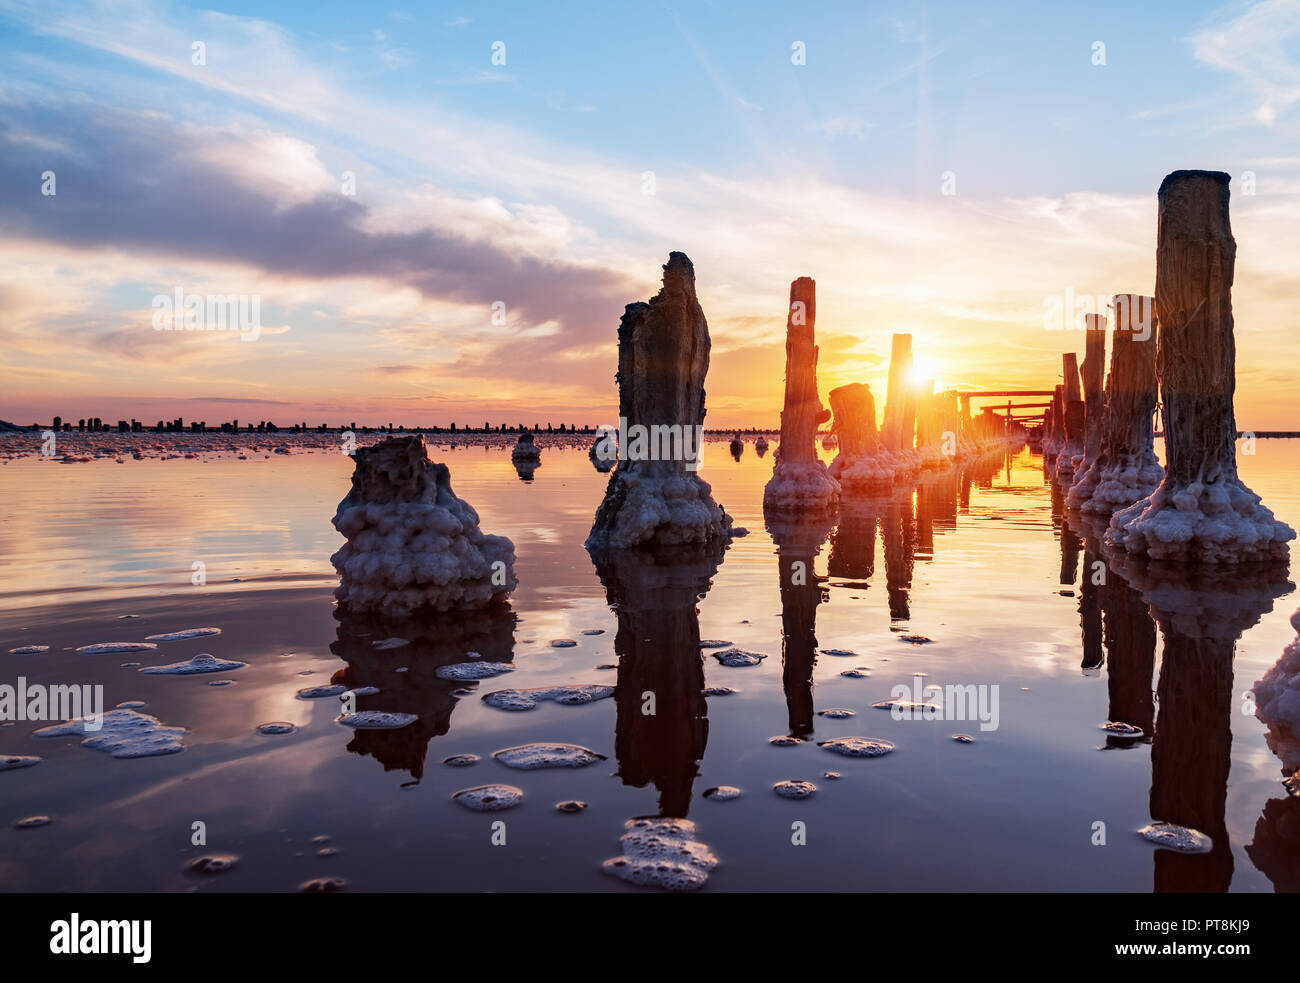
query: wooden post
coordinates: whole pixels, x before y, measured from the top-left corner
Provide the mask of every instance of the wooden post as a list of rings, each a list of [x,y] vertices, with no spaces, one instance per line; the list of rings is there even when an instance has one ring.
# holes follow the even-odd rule
[[[1117,295],[1113,298],[1114,326],[1107,393],[1102,417],[1100,450],[1088,470],[1072,485],[1067,500],[1069,506],[1090,514],[1107,516],[1151,494],[1164,475],[1154,451],[1152,419],[1156,402],[1155,360],[1157,341],[1157,323],[1154,311],[1154,298],[1137,295]]]
[[[1082,366],[1083,390],[1085,409],[1084,469],[1089,468],[1100,452],[1104,406],[1104,383],[1107,321],[1103,315],[1090,314],[1085,316],[1086,331],[1085,358]]]
[[[935,401],[933,380],[925,380],[918,385],[916,392],[917,405],[916,428],[916,441],[918,448],[926,447],[935,443],[937,438],[936,425],[936,415],[937,405]]]
[[[1164,481],[1148,498],[1113,516],[1106,542],[1155,558],[1219,564],[1285,559],[1294,531],[1279,521],[1238,478],[1235,456],[1235,346],[1231,297],[1236,249],[1229,222],[1229,175],[1220,172],[1176,171],[1167,176],[1160,187],[1155,306],[1160,328],[1156,367],[1161,386],[1167,463]]]
[[[816,377],[818,349],[814,342],[816,310],[815,280],[802,276],[791,283],[787,324],[785,397],[781,417],[781,440],[776,455],[778,460],[790,463],[804,463],[816,460],[815,440],[818,424],[825,419],[817,392]]]
[[[874,397],[868,385],[861,383],[853,383],[831,390],[828,397],[834,420],[833,429],[838,439],[839,453],[849,461],[880,452],[881,446],[876,426]]]
[[[900,439],[903,451],[910,451],[916,448],[917,395],[915,386],[911,381],[909,368],[909,376],[904,396],[903,412],[901,424]]]
[[[774,473],[764,490],[764,508],[777,510],[835,508],[841,489],[818,458],[815,443],[818,426],[830,418],[830,411],[822,408],[818,394],[816,373],[818,357],[815,335],[816,302],[815,281],[809,277],[799,277],[791,283],[787,322],[785,394],[781,420],[781,441],[774,455]]]
[[[1064,383],[1063,392],[1062,444],[1057,456],[1055,473],[1057,480],[1067,485],[1073,480],[1075,467],[1074,460],[1084,453],[1085,406],[1083,402],[1076,353],[1064,353],[1063,358]]]
[[[912,336],[908,334],[894,334],[892,338],[891,357],[888,380],[887,397],[882,437],[885,448],[895,453],[903,449],[905,417],[905,405],[908,391],[911,387],[909,377],[912,366]]]
[[[611,476],[586,544],[588,549],[625,548],[651,544],[672,545],[704,542],[729,535],[731,519],[712,499],[710,486],[698,477],[699,445],[705,414],[705,382],[711,345],[706,318],[697,298],[693,264],[683,252],[672,252],[663,268],[662,288],[651,301],[628,304],[618,327],[618,363],[619,411],[630,437],[619,441],[620,463]],[[662,440],[649,447],[656,431],[679,435],[664,449]],[[666,507],[665,489],[672,486],[675,508]]]
[[[1050,434],[1044,445],[1045,464],[1050,472],[1054,473],[1059,453],[1064,442],[1064,385],[1057,385],[1054,392],[1050,414]]]

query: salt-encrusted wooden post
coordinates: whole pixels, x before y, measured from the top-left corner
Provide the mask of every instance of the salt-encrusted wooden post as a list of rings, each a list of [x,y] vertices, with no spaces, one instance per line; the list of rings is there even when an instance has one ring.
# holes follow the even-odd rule
[[[1058,456],[1064,441],[1064,386],[1059,384],[1055,387],[1048,418],[1050,424],[1044,444],[1044,453],[1045,463],[1049,471],[1054,473]]]
[[[916,446],[917,398],[915,384],[910,380],[910,371],[904,396],[904,400],[900,436],[903,452],[913,451]]]
[[[840,454],[851,460],[878,453],[881,446],[876,424],[874,398],[869,386],[862,383],[852,383],[832,390],[828,397],[834,420],[834,431],[837,437]]]
[[[1229,222],[1229,176],[1223,172],[1177,171],[1167,175],[1160,187],[1155,299],[1160,328],[1156,367],[1161,386],[1167,463],[1164,481],[1150,496],[1113,516],[1106,542],[1158,559],[1177,559],[1210,565],[1283,559],[1295,532],[1279,521],[1239,479],[1235,460],[1235,346],[1231,297],[1236,249]]]
[[[905,405],[910,387],[910,374],[912,366],[912,336],[908,334],[894,334],[892,338],[891,355],[882,438],[885,447],[895,454],[904,448]]]
[[[781,419],[781,441],[775,453],[774,473],[764,490],[764,508],[780,510],[833,509],[838,503],[840,488],[817,457],[815,442],[818,426],[830,418],[830,412],[822,408],[817,390],[817,370],[818,351],[815,341],[816,283],[811,277],[800,277],[792,282],[787,322],[785,395]]]
[[[934,380],[923,380],[916,388],[916,399],[917,403],[916,420],[916,442],[918,449],[934,443],[936,439],[935,422]]]
[[[698,477],[699,441],[706,411],[704,383],[709,364],[710,340],[706,318],[697,298],[693,264],[683,252],[672,252],[663,268],[662,288],[652,300],[627,305],[618,329],[619,366],[617,375],[620,416],[628,439],[619,443],[620,462],[609,481],[586,545],[592,549],[699,543],[730,535],[731,519],[712,498],[710,486]],[[666,441],[656,434],[670,434]]]
[[[958,455],[961,418],[957,393],[952,390],[947,390],[936,397],[938,424],[938,439],[941,452],[950,460]]]
[[[787,463],[804,463],[816,460],[815,440],[818,424],[825,418],[817,391],[816,374],[818,351],[815,340],[816,297],[814,279],[802,276],[791,283],[786,342],[787,362],[784,403],[781,418],[781,441],[776,455]]]
[[[1085,431],[1082,470],[1086,471],[1096,459],[1100,451],[1104,410],[1104,384],[1107,322],[1104,316],[1096,314],[1085,315],[1086,335],[1084,361],[1082,365],[1083,394],[1085,406]]]
[[[1100,451],[1086,473],[1073,484],[1067,498],[1068,505],[1085,513],[1106,516],[1152,494],[1164,475],[1153,448],[1153,416],[1156,403],[1156,373],[1157,321],[1154,310],[1154,298],[1137,295],[1117,295],[1113,298],[1114,322],[1108,386],[1102,420]]]
[[[868,385],[860,383],[852,383],[832,390],[829,399],[834,418],[834,431],[838,439],[838,454],[829,469],[830,476],[838,481],[845,496],[869,488],[891,484],[898,472],[910,470],[910,464],[885,451],[876,429],[874,398]]]
[[[1067,484],[1072,481],[1075,468],[1074,459],[1082,455],[1084,450],[1085,406],[1083,402],[1076,353],[1066,353],[1062,355],[1064,380],[1063,397],[1063,425],[1062,442],[1056,463],[1056,475],[1059,480]]]

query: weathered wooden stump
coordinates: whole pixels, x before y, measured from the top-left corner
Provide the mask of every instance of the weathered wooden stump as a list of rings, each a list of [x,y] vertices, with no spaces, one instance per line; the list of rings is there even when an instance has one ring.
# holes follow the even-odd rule
[[[587,542],[588,549],[623,548],[654,544],[664,546],[699,543],[730,535],[731,519],[712,498],[710,486],[696,475],[705,410],[704,382],[709,363],[710,341],[706,318],[697,298],[693,265],[684,253],[673,252],[663,270],[663,287],[651,301],[627,305],[618,330],[619,356],[618,380],[621,429],[628,439],[619,443],[620,462],[612,474]]]
[[[782,511],[826,511],[836,509],[840,495],[840,487],[817,456],[815,441],[818,426],[830,418],[830,413],[822,408],[817,390],[816,374],[818,351],[815,341],[815,320],[816,308],[815,281],[807,276],[792,281],[787,324],[785,397],[781,417],[781,441],[775,453],[774,473],[764,490],[764,509]]]
[[[1067,500],[1069,507],[1108,518],[1117,509],[1125,508],[1155,491],[1164,473],[1153,450],[1153,420],[1157,386],[1155,368],[1157,329],[1153,298],[1136,295],[1117,295],[1113,301],[1115,316],[1108,389],[1102,418],[1100,451],[1088,470],[1072,485]]]
[[[1066,486],[1073,481],[1075,469],[1075,459],[1081,457],[1084,451],[1085,410],[1076,353],[1066,353],[1062,355],[1064,382],[1062,393],[1063,408],[1062,425],[1062,442],[1056,458],[1055,473],[1056,479]]]
[[[1100,453],[1105,400],[1104,386],[1107,326],[1106,319],[1103,315],[1085,315],[1086,334],[1085,347],[1085,357],[1081,369],[1085,410],[1084,456],[1074,462],[1076,475],[1085,474]]]
[[[1282,559],[1296,533],[1275,517],[1238,478],[1235,454],[1236,429],[1233,402],[1235,387],[1235,346],[1231,297],[1236,249],[1229,222],[1229,175],[1220,172],[1176,171],[1165,177],[1159,192],[1159,226],[1157,252],[1156,309],[1160,329],[1156,368],[1161,387],[1167,464],[1164,479],[1154,493],[1113,516],[1106,543],[1155,559],[1226,565]]]

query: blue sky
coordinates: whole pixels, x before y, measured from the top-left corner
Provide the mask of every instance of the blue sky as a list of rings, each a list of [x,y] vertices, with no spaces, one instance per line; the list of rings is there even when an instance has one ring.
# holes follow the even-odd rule
[[[216,10],[159,2],[0,2],[0,238],[3,417],[156,415],[184,401],[216,420],[247,399],[241,416],[441,423],[535,412],[596,423],[613,415],[614,333],[623,304],[650,296],[670,248],[691,254],[714,339],[710,423],[774,425],[781,384],[785,294],[794,276],[817,277],[824,388],[857,379],[879,387],[891,331],[912,331],[920,360],[943,386],[1050,385],[1073,335],[1043,331],[1043,305],[1049,297],[1152,291],[1156,188],[1167,171],[1198,166],[1233,173],[1241,423],[1262,428],[1296,425],[1286,366],[1299,354],[1290,321],[1300,200],[1300,2],[1277,0],[1248,4],[731,4],[232,4]],[[180,286],[193,293],[257,293],[268,329],[255,345],[223,336],[158,333],[149,328],[150,298]],[[60,176],[57,197],[39,196],[39,175],[48,168]],[[356,173],[356,195],[339,193],[343,172]],[[192,42],[206,45],[205,65],[192,65]],[[506,324],[492,323],[492,302],[506,304]]]

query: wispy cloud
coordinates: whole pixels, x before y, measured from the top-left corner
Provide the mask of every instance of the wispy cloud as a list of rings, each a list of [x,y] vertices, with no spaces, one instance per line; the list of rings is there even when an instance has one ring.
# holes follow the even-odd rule
[[[1270,127],[1300,100],[1300,52],[1296,49],[1300,38],[1300,0],[1263,0],[1238,13],[1239,8],[1232,8],[1230,13],[1206,26],[1193,37],[1195,56],[1208,64],[1236,75],[1250,88],[1257,100],[1253,113],[1254,121]]]

